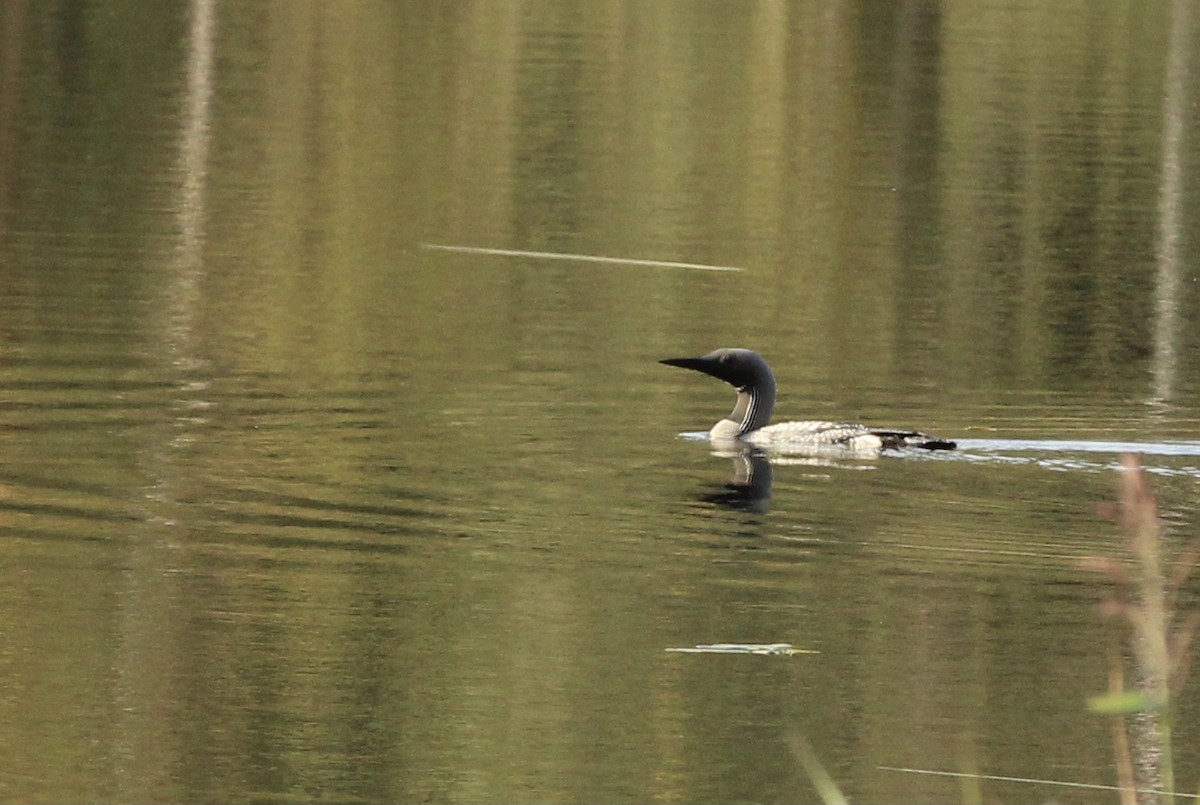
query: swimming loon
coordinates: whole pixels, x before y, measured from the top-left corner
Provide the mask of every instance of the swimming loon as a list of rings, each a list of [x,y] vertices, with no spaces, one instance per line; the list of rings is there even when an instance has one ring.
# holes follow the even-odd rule
[[[714,443],[738,442],[777,453],[846,450],[858,453],[876,453],[883,449],[911,447],[933,450],[948,450],[957,448],[956,442],[939,439],[914,431],[876,429],[859,424],[823,421],[798,421],[768,425],[776,397],[775,377],[767,362],[757,353],[748,349],[722,348],[700,357],[663,359],[659,363],[699,371],[725,381],[737,389],[737,401],[731,414],[717,423],[708,434]]]

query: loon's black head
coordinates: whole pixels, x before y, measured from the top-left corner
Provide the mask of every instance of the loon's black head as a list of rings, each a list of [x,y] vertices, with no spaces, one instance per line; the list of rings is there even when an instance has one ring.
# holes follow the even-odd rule
[[[769,384],[773,393],[774,387],[774,376],[768,364],[762,357],[752,350],[736,348],[721,348],[701,357],[664,359],[659,362],[666,365],[696,370],[725,381],[739,390],[758,388],[765,388]]]
[[[737,389],[738,395],[733,412],[710,431],[712,437],[739,437],[768,424],[775,403],[776,388],[774,375],[765,360],[751,349],[723,348],[697,358],[678,358],[661,360],[663,364],[696,370],[725,381]]]

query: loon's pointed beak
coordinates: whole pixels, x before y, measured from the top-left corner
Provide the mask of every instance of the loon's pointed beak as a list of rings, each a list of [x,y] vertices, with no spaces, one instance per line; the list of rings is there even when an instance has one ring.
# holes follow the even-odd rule
[[[662,359],[658,362],[670,366],[695,370],[722,380],[729,382],[725,368],[719,360],[708,356],[701,357],[677,358]]]
[[[659,362],[665,365],[707,372],[717,362],[710,359],[701,357],[695,358],[674,358],[662,359]]]

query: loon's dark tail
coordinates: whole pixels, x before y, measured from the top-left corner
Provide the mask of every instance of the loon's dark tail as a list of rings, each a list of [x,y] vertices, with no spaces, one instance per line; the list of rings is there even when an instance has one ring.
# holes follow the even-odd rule
[[[929,436],[920,432],[910,431],[871,431],[882,440],[882,446],[889,449],[906,448],[917,448],[929,450],[953,450],[957,448],[956,442]]]

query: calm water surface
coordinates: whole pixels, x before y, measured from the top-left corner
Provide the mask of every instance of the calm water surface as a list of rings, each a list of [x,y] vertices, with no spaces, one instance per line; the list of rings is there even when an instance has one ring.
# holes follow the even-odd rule
[[[1094,508],[1114,495],[1119,452],[1143,452],[1174,540],[1196,533],[1200,439],[1197,16],[1182,2],[1048,5],[792,3],[244,4],[196,1],[188,5],[2,3],[0,13],[0,688],[0,799],[11,801],[797,802],[816,796],[791,747],[804,738],[855,802],[959,801],[958,781],[900,769],[983,773],[1101,785],[1116,782],[1108,727],[1084,702],[1105,688],[1108,639],[1094,608],[1105,589],[1076,560],[1121,549],[1120,535]],[[707,429],[733,402],[727,386],[655,362],[723,346],[751,346],[771,359],[781,384],[777,416],[837,418],[925,429],[963,444],[958,453],[758,467],[756,501],[738,500],[727,484],[746,468],[681,435]],[[732,272],[430,250],[432,244],[737,266]],[[990,780],[989,801],[1116,801],[1112,793]],[[1179,719],[1180,780],[1198,774],[1195,685]],[[786,643],[806,652],[783,656],[667,652],[712,643]]]

